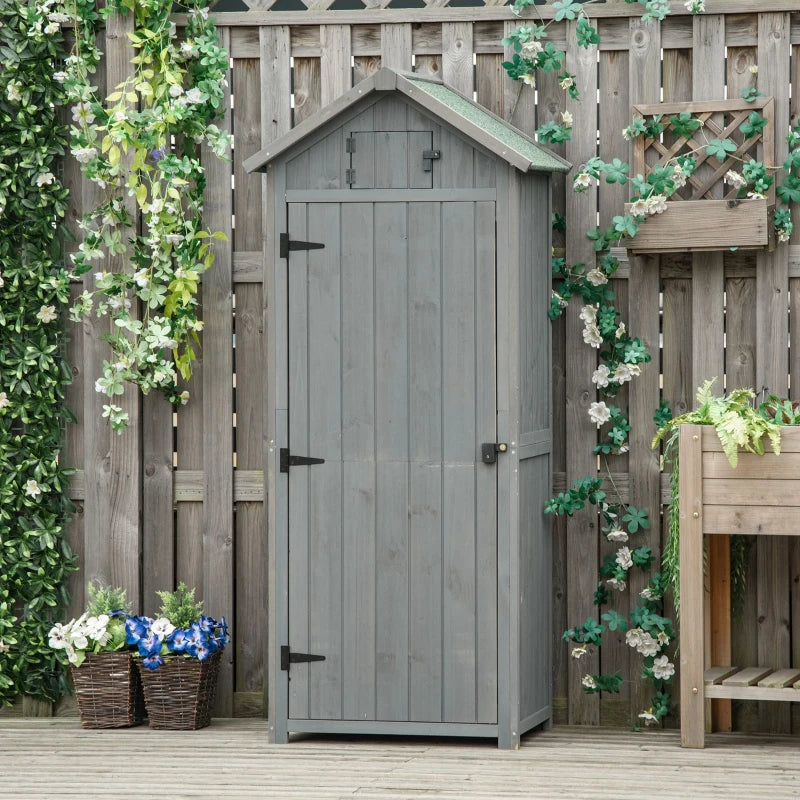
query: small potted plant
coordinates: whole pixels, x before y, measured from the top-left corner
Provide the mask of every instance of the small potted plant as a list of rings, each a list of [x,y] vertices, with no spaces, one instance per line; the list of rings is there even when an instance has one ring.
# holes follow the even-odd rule
[[[49,646],[63,654],[70,666],[81,721],[83,728],[106,728],[129,727],[140,723],[145,715],[139,677],[126,642],[125,621],[128,615],[125,590],[89,584],[88,591],[90,601],[86,612],[65,624],[57,624],[49,631]]]
[[[158,593],[163,602],[157,619],[142,616],[128,618],[125,623],[128,643],[136,646],[138,653],[137,663],[142,681],[150,728],[180,730],[195,730],[209,725],[212,710],[221,653],[229,640],[225,618],[218,621],[203,614],[203,602],[195,600],[195,589],[189,590],[182,581],[175,592],[162,591]]]

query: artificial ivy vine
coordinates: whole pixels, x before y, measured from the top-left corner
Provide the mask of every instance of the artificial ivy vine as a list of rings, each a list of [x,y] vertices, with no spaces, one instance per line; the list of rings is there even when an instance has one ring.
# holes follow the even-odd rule
[[[158,389],[176,406],[188,401],[188,391],[178,388],[178,374],[188,380],[202,323],[198,318],[197,294],[200,275],[214,263],[209,238],[224,239],[224,234],[204,231],[202,216],[205,179],[197,148],[204,142],[217,157],[227,158],[231,138],[211,121],[228,110],[223,107],[229,55],[219,46],[215,26],[208,12],[209,0],[190,0],[182,5],[188,10],[188,22],[181,41],[171,20],[172,4],[156,0],[109,0],[99,16],[133,13],[136,27],[130,39],[135,52],[130,79],[112,89],[104,105],[91,81],[100,58],[95,42],[100,19],[93,0],[63,0],[76,29],[75,45],[60,76],[72,107],[71,149],[83,172],[103,193],[102,203],[87,212],[80,223],[82,239],[72,259],[76,277],[94,270],[94,290],[82,292],[71,312],[76,322],[91,314],[109,319],[106,337],[113,352],[94,388],[108,397],[103,414],[119,433],[129,424],[127,413],[116,402],[130,383],[146,394]],[[111,272],[103,268],[106,253],[113,255],[128,253],[133,266],[131,272]],[[142,233],[130,233],[133,220],[124,203],[131,196],[142,215]]]
[[[67,207],[68,193],[58,179],[58,164],[66,149],[66,128],[59,122],[58,109],[64,102],[63,88],[54,77],[54,64],[65,56],[60,28],[65,19],[52,0],[37,5],[21,2],[0,3],[0,705],[9,705],[20,693],[53,702],[66,691],[64,676],[53,651],[47,645],[47,632],[67,604],[66,577],[74,568],[72,555],[65,539],[67,472],[59,463],[63,427],[69,416],[64,404],[65,388],[72,378],[63,358],[64,336],[61,311],[68,300],[69,279],[59,256],[59,226]]]
[[[553,274],[559,285],[552,295],[549,315],[555,321],[575,296],[582,300],[583,341],[599,351],[599,363],[591,378],[601,398],[590,405],[589,416],[602,432],[594,453],[600,457],[627,452],[630,427],[625,411],[605,401],[615,396],[623,384],[635,378],[651,357],[641,340],[630,335],[613,304],[614,296],[609,283],[619,264],[608,250],[622,240],[635,237],[646,217],[667,211],[667,199],[686,185],[696,169],[698,150],[721,163],[732,157],[742,163],[741,170],[728,170],[724,180],[741,198],[764,198],[775,182],[775,170],[752,158],[733,156],[739,148],[732,139],[709,139],[702,134],[703,122],[686,111],[666,118],[659,116],[636,120],[621,133],[627,141],[641,136],[659,140],[665,132],[703,142],[697,150],[681,154],[645,175],[630,176],[630,166],[616,158],[607,163],[595,156],[579,168],[573,180],[573,191],[584,192],[602,179],[608,184],[633,185],[630,212],[615,216],[607,228],[586,231],[597,255],[596,264],[568,264],[564,258],[553,259]],[[654,574],[627,619],[612,608],[565,632],[563,638],[576,644],[571,655],[580,659],[590,646],[600,646],[605,631],[624,633],[626,642],[644,657],[642,677],[653,682],[655,692],[651,707],[638,715],[646,724],[656,724],[671,711],[669,685],[676,670],[665,651],[676,635],[671,621],[662,615],[664,592],[674,588],[677,605],[677,501],[667,511],[670,533],[663,559],[664,572]],[[601,609],[610,605],[612,591],[625,591],[631,568],[650,571],[654,557],[649,547],[629,547],[630,537],[650,526],[648,511],[608,500],[602,479],[586,475],[547,503],[547,513],[571,515],[589,504],[597,506],[603,519],[602,535],[622,546],[602,564],[594,601]],[[537,72],[555,72],[562,88],[576,100],[575,76],[566,71],[566,54],[545,41],[549,24],[531,23],[520,26],[501,42],[512,49],[512,58],[503,65],[511,78],[535,87]],[[800,201],[800,122],[796,122],[786,138],[791,152],[783,165],[786,177],[775,189],[781,205],[774,211],[773,223],[778,241],[787,242],[792,232],[791,203]],[[601,41],[585,10],[591,3],[555,0],[553,21],[574,20],[578,45],[587,48]],[[550,121],[535,131],[539,141],[557,144],[569,141],[574,118],[564,111],[560,122]],[[586,692],[618,691],[623,678],[618,675],[586,675],[581,682]],[[732,580],[742,594],[746,553],[742,539],[734,537]],[[643,20],[664,19],[670,10],[666,0],[625,0],[645,6]],[[754,109],[738,129],[745,139],[759,134],[768,122]],[[653,420],[661,431],[673,430],[669,405],[662,400]],[[684,7],[693,15],[705,12],[703,0],[687,0]],[[752,85],[741,93],[744,100],[751,103],[763,95]],[[517,14],[534,4],[534,0],[516,0],[511,9]],[[672,494],[677,499],[677,461],[673,455]],[[564,230],[567,220],[554,214],[554,228]]]

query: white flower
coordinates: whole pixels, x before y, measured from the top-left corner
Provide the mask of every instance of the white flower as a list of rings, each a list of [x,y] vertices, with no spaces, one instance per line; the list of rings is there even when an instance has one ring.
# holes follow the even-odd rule
[[[620,322],[615,333],[615,338],[618,340],[624,336],[626,331],[626,327],[624,322]]]
[[[171,97],[175,98],[183,94],[183,88],[178,84],[171,84],[169,89],[169,93]]]
[[[7,99],[11,102],[19,102],[22,98],[21,92],[22,84],[17,81],[10,81],[6,89]]]
[[[656,639],[655,640],[649,632],[643,632],[637,647],[637,652],[646,657],[654,656],[660,651],[660,646]]]
[[[673,170],[673,174],[672,178],[676,189],[684,187],[687,183],[688,177],[684,171],[680,164],[675,164]]]
[[[606,580],[606,584],[611,588],[616,590],[620,592],[624,591],[626,587],[626,583],[624,580],[620,580],[616,578],[613,578]]]
[[[653,195],[645,201],[647,213],[651,215],[660,214],[667,210],[666,198],[662,195]]]
[[[660,645],[664,645],[669,644],[670,640],[668,635],[663,631],[659,631],[656,638]]]
[[[188,40],[181,43],[180,47],[182,54],[186,57],[190,57],[196,54],[196,48],[193,42]]]
[[[53,184],[55,180],[55,176],[50,172],[41,173],[37,176],[36,180],[36,184],[39,188],[45,185]]]
[[[628,364],[623,362],[617,365],[613,375],[613,380],[617,383],[621,385],[629,381],[634,377],[638,377],[641,373],[641,367],[637,364]]]
[[[779,242],[787,242],[790,240],[790,236],[789,232],[784,229],[778,230],[778,234],[777,238]]]
[[[626,546],[618,549],[615,560],[621,568],[626,570],[631,568],[633,565],[630,549]]]
[[[568,111],[563,111],[561,114],[562,125],[568,128],[571,128],[573,124],[573,115]]]
[[[36,316],[42,323],[49,323],[55,320],[58,316],[53,305],[43,305],[37,313]]]
[[[596,324],[597,311],[599,309],[594,305],[586,305],[582,307],[579,317],[586,324]]]
[[[638,714],[639,719],[643,719],[648,726],[658,724],[659,721],[657,717],[653,714],[651,710]]]
[[[0,654],[3,654],[9,652],[10,648],[10,646],[2,640],[0,640]]]
[[[185,99],[188,104],[199,104],[205,102],[205,97],[199,88],[193,86],[185,95]]]
[[[120,109],[114,112],[113,117],[114,121],[119,122],[125,122],[127,119],[127,114],[125,110]]]
[[[752,191],[747,193],[747,198],[752,199],[766,199],[765,195],[764,194],[759,192]]]
[[[593,178],[589,173],[584,172],[580,172],[573,178],[573,188],[577,193],[591,187]]]
[[[189,399],[190,396],[188,391],[184,390],[179,396],[181,404],[181,405],[185,405],[188,403]]]
[[[631,204],[630,210],[630,214],[634,216],[645,216],[647,213],[647,202],[645,199],[639,198]]]
[[[72,109],[73,121],[88,125],[95,121],[95,116],[92,112],[91,108],[88,104],[82,103],[77,103]]]
[[[591,689],[595,689],[597,685],[595,679],[590,675],[585,675],[581,682],[583,687]]]
[[[543,47],[540,41],[536,40],[529,40],[522,45],[521,52],[522,56],[529,59],[534,59],[537,55],[543,51]]]
[[[592,377],[592,382],[600,388],[607,387],[609,383],[610,371],[606,365],[602,364],[594,371]]]
[[[63,83],[67,77],[67,72],[55,72],[53,75],[53,79],[59,83]]]
[[[67,14],[53,12],[48,14],[47,17],[50,22],[56,22],[54,23],[64,24],[70,22],[70,18]]]
[[[653,593],[649,587],[645,587],[640,593],[640,597],[644,599],[651,600],[656,599],[653,594]]]
[[[560,81],[560,85],[563,90],[567,90],[574,85],[574,80],[572,76],[568,76]]]
[[[82,625],[77,627],[74,626],[70,634],[70,644],[74,647],[82,650],[88,648],[88,639],[85,627]]]
[[[69,631],[69,625],[65,626],[60,623],[58,623],[49,630],[49,646],[54,649],[63,649],[67,646]]]
[[[2,391],[0,394],[0,409],[6,408],[10,403],[6,392]]]
[[[727,171],[724,177],[724,182],[736,189],[745,187],[747,183],[745,178],[733,169]]]
[[[166,242],[169,244],[177,244],[184,240],[184,236],[180,234],[167,234],[165,237]]]
[[[592,268],[586,275],[586,280],[594,286],[600,286],[608,283],[608,278],[599,268]]]
[[[575,647],[571,652],[571,656],[576,659],[580,659],[582,657],[587,654],[587,649],[585,645],[581,645],[583,646]]]
[[[106,629],[111,618],[107,615],[103,614],[96,617],[92,616],[86,619],[84,627],[87,637],[103,645],[107,644],[111,640],[111,635]]]
[[[534,88],[536,84],[535,82],[536,78],[535,73],[531,72],[531,73],[522,74],[521,79],[524,84]]]
[[[35,479],[29,479],[26,484],[26,494],[34,498],[42,494],[42,491]]]
[[[86,148],[77,148],[72,151],[73,156],[81,163],[87,163],[93,159],[97,154],[96,148],[92,147]]]
[[[208,8],[192,8],[189,12],[190,16],[199,17],[204,20],[208,20],[209,12]]]
[[[611,413],[604,401],[591,403],[588,413],[593,422],[595,422],[598,428],[599,428],[610,419]]]
[[[57,34],[60,30],[60,24],[52,22],[46,25],[44,29],[44,33],[49,35],[53,35]]]
[[[171,634],[175,630],[175,626],[166,618],[158,618],[150,626],[153,633],[158,637],[159,641],[163,641],[165,637]]]
[[[147,268],[143,268],[134,273],[133,278],[137,285],[141,288],[146,288],[149,284],[149,271]]]
[[[587,324],[584,329],[583,334],[583,338],[585,343],[595,348],[599,348],[603,345],[603,340],[598,327],[592,324]]]
[[[627,542],[629,537],[627,533],[623,530],[619,529],[615,529],[610,531],[606,534],[607,541],[618,542]]]
[[[758,66],[754,64],[749,67],[749,72],[754,75],[758,75]]]
[[[641,640],[641,638],[644,633],[642,629],[637,627],[629,629],[626,633],[626,644],[631,647],[636,648],[638,647]]]

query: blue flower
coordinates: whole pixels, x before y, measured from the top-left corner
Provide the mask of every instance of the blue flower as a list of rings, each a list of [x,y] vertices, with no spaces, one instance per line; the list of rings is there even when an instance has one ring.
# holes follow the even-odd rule
[[[129,617],[125,622],[126,640],[126,644],[137,644],[141,638],[145,636],[149,629],[150,619],[145,617]]]
[[[161,666],[164,662],[163,658],[159,654],[155,653],[156,654],[149,655],[142,659],[142,664],[148,669],[153,670]]]
[[[188,637],[185,630],[177,629],[165,638],[165,642],[167,645],[168,649],[174,652],[181,652],[186,649]]]
[[[189,630],[186,642],[187,642],[187,647],[191,646],[192,647],[205,642],[206,638],[198,623],[194,623]]]
[[[137,643],[138,651],[141,656],[154,656],[159,654],[161,650],[162,644],[157,635],[152,630],[148,630],[146,635],[141,637]]]
[[[206,616],[201,616],[199,622],[195,624],[199,625],[200,630],[206,633],[212,633],[217,626],[217,622],[213,618]]]
[[[194,645],[192,649],[191,655],[196,658],[201,662],[206,660],[210,656],[212,652],[208,646],[201,642],[201,643]]]
[[[218,624],[218,627],[220,631],[217,637],[217,641],[222,647],[230,642],[230,636],[228,632],[228,626],[226,620],[224,616],[222,616]]]
[[[150,155],[153,161],[157,163],[166,156],[166,147],[162,146],[162,147],[155,149],[151,151]]]
[[[120,609],[109,612],[109,617],[114,618],[126,618],[127,614],[124,610]]]

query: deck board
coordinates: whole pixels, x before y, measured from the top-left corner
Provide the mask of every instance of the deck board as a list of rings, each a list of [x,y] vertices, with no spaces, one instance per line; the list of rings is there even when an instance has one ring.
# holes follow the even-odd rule
[[[524,736],[520,752],[498,750],[493,741],[413,738],[304,736],[295,738],[289,745],[268,745],[264,720],[215,720],[210,728],[196,732],[152,731],[145,727],[112,731],[84,731],[70,718],[34,719],[0,718],[0,752],[4,755],[0,797],[22,800],[51,800],[62,798],[121,800],[136,796],[168,796],[177,800],[247,798],[322,800],[445,800],[554,800],[579,797],[583,800],[642,800],[644,784],[631,778],[631,764],[646,764],[646,786],[657,787],[659,800],[695,797],[712,800],[746,797],[750,800],[786,800],[800,796],[800,768],[796,760],[797,738],[730,734],[706,736],[706,750],[681,750],[677,731],[641,732],[563,727]]]

